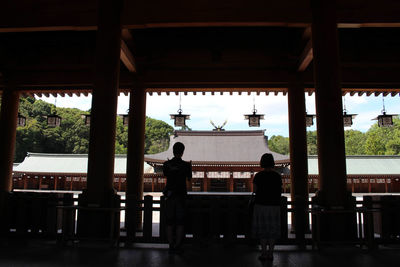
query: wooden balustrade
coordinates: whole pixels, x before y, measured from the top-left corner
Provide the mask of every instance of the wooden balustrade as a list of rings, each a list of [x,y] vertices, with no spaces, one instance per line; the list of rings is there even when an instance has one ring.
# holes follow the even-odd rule
[[[11,192],[9,199],[9,208],[5,216],[2,220],[3,233],[10,236],[42,237],[46,236],[63,240],[66,235],[70,239],[79,239],[76,230],[75,212],[83,208],[75,205],[76,200],[72,194],[19,192]],[[211,194],[189,194],[187,201],[186,237],[188,242],[211,242],[234,243],[248,242],[251,240],[249,218],[247,205],[250,194],[219,195]],[[400,196],[365,196],[363,201],[356,201],[357,208],[350,210],[329,210],[322,207],[311,208],[313,202],[307,202],[308,212],[314,214],[311,226],[313,230],[312,235],[306,235],[306,244],[321,245],[317,228],[319,216],[326,213],[353,214],[357,221],[357,234],[352,243],[373,247],[379,244],[399,243],[400,229]],[[142,230],[136,233],[135,242],[152,243],[166,243],[165,199],[155,199],[147,194],[137,207],[143,212]],[[294,211],[293,203],[282,196],[281,209],[281,238],[277,244],[297,244],[296,237],[288,232],[288,214]],[[126,236],[123,221],[116,221],[111,225],[118,233],[112,236],[123,242]],[[120,219],[120,211],[125,211],[125,200],[123,199],[120,206],[109,210],[116,214],[115,218]],[[59,238],[60,234],[63,238]]]
[[[81,176],[39,175],[26,175],[16,174],[13,178],[13,189],[58,190],[80,191],[86,188],[86,176]],[[348,190],[354,193],[393,193],[400,192],[400,175],[398,176],[378,176],[374,177],[358,176],[348,176],[347,181],[347,186]],[[252,192],[252,178],[193,178],[187,189],[194,192]],[[159,174],[146,174],[144,177],[144,192],[161,192],[166,185],[166,178]],[[118,191],[125,192],[126,188],[126,178],[123,176],[118,176],[114,178],[114,188]],[[315,193],[318,189],[318,175],[309,175],[309,193]],[[289,175],[282,176],[283,188],[283,193],[290,193],[291,184]]]

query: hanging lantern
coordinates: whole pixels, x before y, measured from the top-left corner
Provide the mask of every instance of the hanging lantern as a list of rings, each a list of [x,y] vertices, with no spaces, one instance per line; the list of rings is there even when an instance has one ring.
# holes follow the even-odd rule
[[[353,119],[358,115],[356,114],[347,114],[346,108],[345,110],[344,108],[343,117],[343,123],[344,127],[351,127],[353,123]]]
[[[264,119],[264,114],[257,114],[256,115],[257,111],[254,107],[253,112],[253,114],[247,114],[243,116],[245,116],[245,120],[248,120],[249,127],[260,127],[260,120]]]
[[[122,120],[124,126],[128,126],[129,124],[129,109],[125,112],[127,112],[126,114],[122,114],[118,115]]]
[[[91,115],[89,114],[82,114],[81,116],[84,121],[85,125],[88,125],[89,127],[90,123]]]
[[[26,124],[26,117],[22,116],[19,112],[18,114],[17,121],[17,126],[20,127],[24,127]]]
[[[371,120],[378,120],[378,126],[381,127],[389,127],[393,126],[393,118],[394,116],[398,116],[398,114],[386,114],[386,112],[384,102],[384,98],[382,97],[383,104],[382,115],[377,115],[379,116]]]
[[[62,118],[56,114],[56,106],[57,98],[53,99],[55,100],[54,109],[54,113],[52,115],[48,115],[47,118],[47,125],[50,127],[56,127],[61,125],[61,120]]]
[[[129,122],[129,114],[125,114],[123,115],[122,116],[123,124],[124,126],[128,126]]]
[[[313,121],[316,116],[317,115],[311,114],[307,114],[306,112],[305,119],[306,123],[306,127],[310,127],[310,126],[314,125],[314,121]]]
[[[248,120],[249,127],[260,127],[260,120],[263,119],[264,119],[264,114],[256,114],[257,110],[255,110],[254,109],[253,114],[248,114],[244,115],[246,120]]]
[[[358,115],[356,114],[347,114],[345,99],[345,96],[343,96],[343,123],[344,127],[351,127],[353,123],[353,119]]]
[[[248,120],[249,127],[260,127],[260,120],[263,119],[264,119],[264,114],[257,114],[257,111],[255,107],[255,98],[253,94],[253,114],[245,114],[245,120]]]
[[[170,114],[171,119],[175,120],[174,121],[174,126],[177,127],[182,127],[186,126],[186,120],[188,120],[190,119],[190,115],[186,114],[182,114],[182,110],[180,108],[177,112],[179,113],[177,114]]]
[[[52,115],[48,115],[47,118],[47,125],[50,127],[56,127],[61,125],[61,120],[62,118],[55,113]]]
[[[386,112],[384,111],[382,111],[382,115],[380,115],[372,120],[378,120],[378,126],[381,127],[389,127],[393,126],[393,117],[399,115],[397,114],[386,114]]]
[[[181,95],[179,92],[179,109],[177,110],[178,114],[170,114],[170,118],[174,120],[174,126],[177,127],[185,127],[186,125],[186,120],[190,120],[190,115],[186,114],[182,114],[181,103]]]

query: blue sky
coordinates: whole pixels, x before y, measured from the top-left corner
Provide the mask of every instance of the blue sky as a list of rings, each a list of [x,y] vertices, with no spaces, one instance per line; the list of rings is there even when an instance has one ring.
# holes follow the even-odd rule
[[[188,95],[181,95],[181,103],[183,114],[191,114],[191,120],[187,121],[187,125],[194,130],[210,130],[214,127],[209,123],[211,119],[216,125],[220,125],[227,119],[227,123],[224,128],[227,130],[250,130],[261,129],[266,130],[266,136],[279,135],[288,136],[288,120],[287,97],[280,93],[276,96],[271,94],[267,96],[263,92],[258,96],[254,94],[250,95],[244,94],[240,96],[235,92],[232,96],[226,93],[221,96],[218,92],[212,97],[210,92],[205,95],[188,93]],[[345,98],[346,108],[349,114],[358,114],[351,128],[346,127],[346,129],[354,129],[366,132],[375,121],[371,120],[381,113],[382,107],[382,96],[353,96],[347,95]],[[167,96],[164,92],[161,96],[154,94],[151,96],[147,95],[147,106],[146,111],[148,116],[153,118],[162,120],[173,126],[173,122],[170,118],[169,114],[176,113],[179,107],[179,97],[174,94]],[[90,109],[91,105],[91,97],[75,97],[57,97],[57,107],[75,107],[84,110]],[[260,114],[265,114],[265,120],[262,120],[260,127],[248,127],[248,123],[244,118],[244,114],[252,113],[253,105],[254,100],[256,108]],[[400,96],[391,97],[390,95],[384,98],[386,110],[388,114],[400,114]],[[126,113],[129,106],[129,97],[121,95],[118,100],[118,114],[122,114]],[[315,94],[311,96],[306,95],[306,106],[308,113],[315,114]],[[54,104],[56,100],[52,97],[44,97],[40,99]],[[315,126],[307,128],[309,130],[315,130]]]

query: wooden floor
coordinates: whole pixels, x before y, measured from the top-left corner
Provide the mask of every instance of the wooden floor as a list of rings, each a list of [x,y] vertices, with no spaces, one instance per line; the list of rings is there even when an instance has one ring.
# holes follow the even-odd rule
[[[263,263],[256,259],[259,253],[257,247],[251,247],[243,245],[228,248],[221,245],[212,245],[208,247],[199,247],[195,245],[186,245],[184,253],[180,255],[169,256],[166,245],[138,245],[133,248],[111,248],[105,245],[87,244],[76,244],[72,246],[62,247],[53,242],[37,240],[23,243],[14,241],[6,243],[2,240],[0,247],[0,266],[38,266],[42,267],[47,266],[139,266],[143,267],[184,266],[205,266],[209,267],[220,266],[242,267],[253,266],[320,266],[324,267],[335,266],[343,267],[352,266],[374,267],[379,266],[399,266],[400,258],[400,247],[381,247],[377,250],[371,251],[348,247],[325,248],[321,251],[313,251],[309,249],[305,251],[299,251],[295,247],[285,246],[278,246],[274,261]]]

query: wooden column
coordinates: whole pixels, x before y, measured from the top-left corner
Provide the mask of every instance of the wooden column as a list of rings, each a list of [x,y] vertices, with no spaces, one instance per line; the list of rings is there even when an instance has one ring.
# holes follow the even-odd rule
[[[144,87],[137,86],[131,90],[130,97],[129,119],[128,134],[128,144],[127,167],[127,188],[126,192],[127,202],[127,224],[128,240],[133,242],[136,227],[140,225],[141,212],[137,211],[138,201],[143,200],[143,186],[144,150],[146,111],[146,92]]]
[[[309,223],[306,203],[308,200],[308,172],[307,149],[307,140],[306,131],[305,112],[306,114],[304,89],[302,85],[295,81],[289,85],[288,92],[288,103],[289,125],[290,158],[291,195],[291,198],[294,203],[294,209],[293,224],[297,240],[302,242],[305,238],[305,232],[308,231]]]
[[[346,180],[346,172],[344,131],[342,113],[342,97],[340,75],[338,43],[336,17],[336,7],[334,1],[329,1],[311,0],[312,14],[312,36],[315,88],[316,104],[317,126],[318,154],[318,161],[320,178],[319,181],[319,195],[322,202],[328,206],[343,206],[347,199]]]
[[[114,171],[115,144],[117,107],[119,80],[120,53],[121,43],[121,27],[120,16],[122,8],[122,0],[109,1],[107,0],[98,0],[98,23],[95,58],[94,88],[92,94],[92,100],[89,147],[88,162],[87,187],[79,197],[78,202],[80,206],[86,206],[92,208],[89,210],[83,210],[78,213],[77,230],[77,235],[81,238],[107,238],[114,237],[119,231],[119,224],[113,224],[114,219],[116,221],[120,217],[108,211],[96,208],[118,208],[120,205],[120,199],[113,187]],[[71,177],[71,187],[74,177]]]
[[[208,171],[204,171],[203,186],[203,192],[208,192],[208,191],[209,185],[208,187],[209,181],[207,180],[209,180],[207,172]]]
[[[319,177],[319,190],[313,199],[314,203],[324,207],[328,210],[332,210],[336,213],[322,213],[318,215],[320,224],[314,229],[322,241],[346,241],[355,240],[357,233],[357,223],[355,214],[340,212],[344,210],[350,210],[355,208],[355,200],[347,190],[346,185],[346,167],[345,154],[344,131],[342,112],[342,92],[341,88],[338,45],[335,1],[329,1],[311,0],[312,12],[312,34],[314,70],[317,124],[318,157]]]
[[[120,61],[121,37],[121,26],[120,17],[122,6],[122,0],[113,1],[99,0],[98,28],[97,32],[96,55],[91,115],[90,136],[88,162],[87,193],[87,200],[90,205],[97,205],[104,206],[104,202],[108,202],[109,197],[114,194],[113,182],[114,172],[115,141],[118,92],[119,83]]]
[[[0,235],[4,231],[8,232],[7,224],[8,210],[9,205],[7,204],[12,186],[12,174],[14,151],[16,136],[17,119],[19,102],[19,93],[15,90],[14,86],[10,86],[10,84],[6,84],[7,87],[3,91],[1,102],[0,127],[0,219]]]
[[[234,182],[233,171],[230,171],[229,186],[229,192],[234,192]]]
[[[15,147],[16,133],[18,112],[19,102],[19,92],[15,90],[12,85],[8,88],[4,89],[1,99],[0,129],[0,193],[4,193],[12,191],[12,174],[14,151]]]

